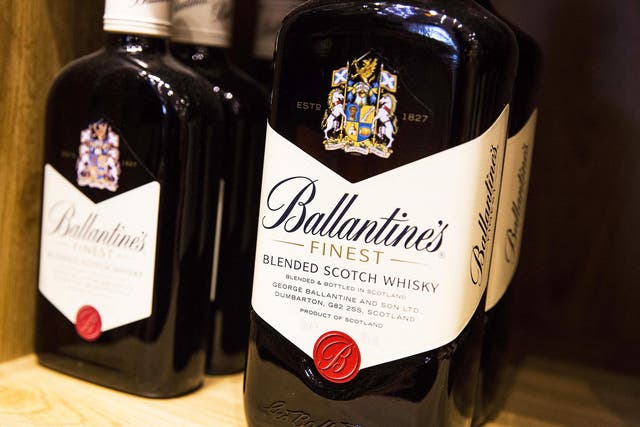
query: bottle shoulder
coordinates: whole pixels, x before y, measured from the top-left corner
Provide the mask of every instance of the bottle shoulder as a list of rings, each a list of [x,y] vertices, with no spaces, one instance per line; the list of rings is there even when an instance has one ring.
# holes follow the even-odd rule
[[[535,64],[535,66],[539,68],[543,66],[543,54],[540,46],[535,39],[516,26],[513,26],[512,29],[516,38],[519,50],[519,56],[526,59],[527,62]]]
[[[207,82],[199,75],[181,64],[168,53],[138,55],[102,49],[71,62],[61,70],[54,80],[49,92],[49,103],[56,102],[56,98],[67,98],[69,92],[82,93],[88,97],[120,97],[125,93],[135,93],[139,95],[138,101],[154,104],[160,104],[183,116],[201,112],[214,115],[221,109],[220,101],[209,93]]]
[[[338,33],[367,34],[371,35],[383,34],[387,37],[396,37],[400,40],[416,43],[428,43],[436,45],[452,54],[460,61],[466,58],[493,58],[497,55],[510,56],[517,56],[517,45],[515,37],[508,25],[472,1],[460,0],[456,1],[438,0],[404,0],[400,2],[378,1],[311,0],[293,11],[284,19],[280,37],[285,38],[288,33],[303,31],[310,33],[332,31]]]
[[[235,97],[249,110],[266,116],[268,101],[267,93],[256,81],[232,64],[228,64],[223,73],[224,80],[223,84],[225,89]]]
[[[184,67],[194,71],[205,79],[208,85],[208,91],[216,96],[226,107],[230,107],[235,114],[260,114],[267,109],[266,95],[259,85],[229,62],[225,49],[216,47],[183,43],[171,43],[171,52],[179,63]]]
[[[252,114],[266,117],[266,113],[268,104],[267,99],[267,95],[263,88],[249,76],[233,65],[227,62],[212,66],[195,63],[189,64],[209,82],[213,87],[213,91],[219,94],[222,99],[224,104],[236,114]]]
[[[233,80],[234,84],[246,91],[254,94],[254,96],[259,97],[265,99],[267,98],[267,93],[265,89],[255,80],[248,74],[233,64],[229,64],[228,71],[229,77]]]

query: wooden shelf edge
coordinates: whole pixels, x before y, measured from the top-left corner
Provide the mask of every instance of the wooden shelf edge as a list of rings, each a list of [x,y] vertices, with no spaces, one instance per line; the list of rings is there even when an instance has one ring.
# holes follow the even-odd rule
[[[155,400],[132,396],[79,380],[42,367],[37,362],[35,355],[29,355],[0,364],[0,426],[53,426],[152,425],[156,427],[171,426],[246,427],[242,404],[242,374],[207,378],[201,390],[179,398]],[[531,427],[570,426],[617,426],[640,425],[640,410],[637,405],[640,394],[640,379],[627,378],[609,373],[536,359],[527,361],[517,375],[515,385],[502,413],[488,427],[524,426]]]

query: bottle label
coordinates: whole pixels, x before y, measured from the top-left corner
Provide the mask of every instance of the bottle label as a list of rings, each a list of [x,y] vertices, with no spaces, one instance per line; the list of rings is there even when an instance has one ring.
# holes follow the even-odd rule
[[[49,163],[44,167],[43,208],[40,257],[39,290],[76,328],[78,334],[86,340],[93,341],[103,332],[151,316],[152,307],[160,186],[155,180],[134,188],[127,182],[126,172],[122,173],[121,147],[119,135],[105,121],[98,121],[82,131],[74,171],[67,171],[66,177]],[[134,167],[128,180],[135,182],[137,173]],[[68,180],[73,175],[76,182]]]
[[[173,3],[172,23],[173,27],[171,37],[173,41],[201,45],[225,47],[230,46],[233,11],[233,3],[229,0],[178,0]]]
[[[508,139],[505,156],[504,175],[501,191],[498,218],[496,228],[496,238],[491,267],[491,275],[487,291],[486,310],[492,309],[499,301],[505,293],[513,277],[518,264],[521,245],[527,196],[533,151],[537,114],[537,109],[531,116],[523,128],[515,135]]]
[[[339,383],[358,370],[434,349],[450,342],[460,334],[479,306],[487,284],[508,119],[508,106],[492,126],[476,139],[357,182],[349,181],[268,127],[261,199],[252,305],[259,316],[312,358],[325,377]]]
[[[255,57],[266,60],[271,61],[273,57],[277,35],[278,32],[286,15],[305,0],[259,0],[258,7],[254,51]]]
[[[222,229],[224,209],[225,183],[224,179],[220,179],[216,217],[214,244],[214,249],[212,263],[212,268],[210,294],[210,301],[213,302],[216,297],[218,277],[219,265],[220,246],[222,234]]]
[[[114,32],[146,35],[164,37],[169,37],[171,30],[171,4],[170,0],[106,0],[105,4],[104,23],[104,30],[110,32]]]

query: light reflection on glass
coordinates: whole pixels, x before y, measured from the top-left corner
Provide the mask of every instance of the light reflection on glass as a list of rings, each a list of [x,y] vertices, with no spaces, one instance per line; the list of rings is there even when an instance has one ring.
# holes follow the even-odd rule
[[[400,5],[393,5],[395,6],[386,7],[379,11],[379,14],[385,15],[389,14],[406,18],[413,16],[417,14],[414,7],[410,6]]]
[[[138,70],[138,75],[151,85],[162,100],[172,106],[175,111],[179,114],[186,112],[189,105],[187,100],[179,95],[180,92],[175,92],[170,84],[161,78],[151,73],[144,69]],[[148,64],[136,58],[129,58],[142,68],[148,68]],[[168,109],[166,105],[162,105],[162,112],[164,115],[168,114]]]
[[[145,62],[137,58],[133,57],[129,57],[128,59],[130,60],[140,67],[146,69],[148,68],[148,64]]]
[[[440,27],[432,25],[418,24],[409,24],[408,27],[410,31],[423,35],[430,38],[444,43],[451,47],[456,48],[457,46],[455,42],[451,37],[446,30]]]
[[[155,85],[159,88],[160,88],[164,85],[164,81],[160,78],[152,74],[147,74],[148,79]]]
[[[315,376],[313,372],[309,367],[305,367],[304,369],[305,373],[308,378],[312,378],[312,380]]]
[[[446,15],[441,13],[436,10],[430,10],[424,13],[424,9],[411,6],[403,5],[383,6],[383,4],[374,4],[378,8],[377,13],[380,15],[391,15],[401,17],[405,19],[419,15],[433,17],[439,20],[440,24],[444,24],[448,20],[452,22],[458,29],[463,29],[463,24],[455,18],[451,18]],[[456,41],[448,34],[447,30],[435,25],[431,25],[423,23],[413,23],[409,22],[405,24],[410,31],[420,34],[443,43],[457,49]]]

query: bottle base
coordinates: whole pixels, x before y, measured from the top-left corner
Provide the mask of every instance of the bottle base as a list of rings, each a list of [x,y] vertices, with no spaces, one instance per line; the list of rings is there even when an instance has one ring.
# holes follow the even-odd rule
[[[178,386],[174,384],[153,384],[140,382],[122,372],[97,365],[84,361],[50,353],[37,353],[39,364],[45,367],[70,376],[116,390],[143,397],[157,399],[178,397],[196,390],[202,386],[202,380],[186,380]]]
[[[217,358],[215,363],[208,363],[206,369],[206,375],[227,375],[236,374],[244,371],[246,362],[246,357],[244,353],[241,356],[225,358],[226,359]]]

